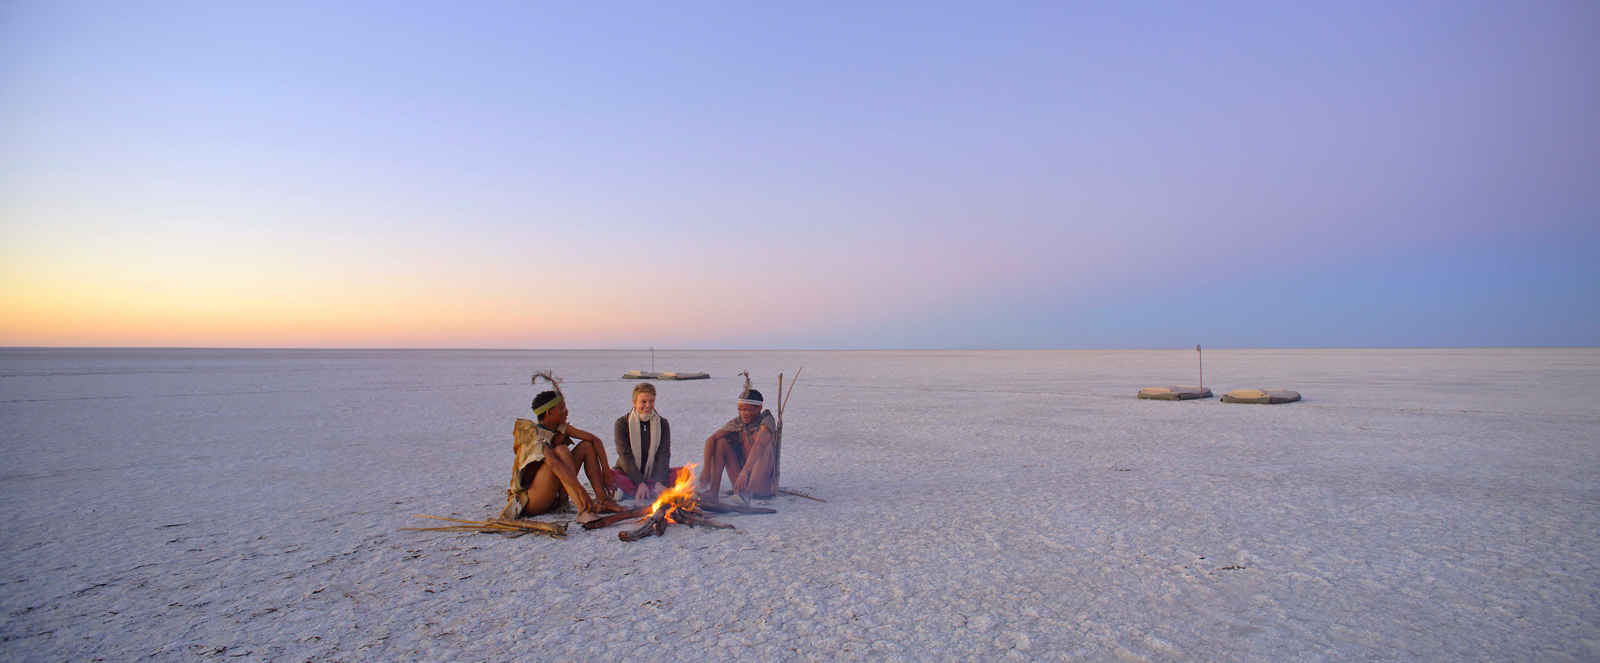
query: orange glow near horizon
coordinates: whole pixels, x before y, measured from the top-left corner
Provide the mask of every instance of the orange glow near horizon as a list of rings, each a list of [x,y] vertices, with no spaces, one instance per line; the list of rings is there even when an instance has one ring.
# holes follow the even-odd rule
[[[639,310],[621,306],[613,294],[594,292],[505,297],[471,291],[407,293],[398,288],[368,288],[330,284],[328,288],[292,287],[244,294],[232,292],[225,284],[166,289],[145,289],[116,284],[77,288],[51,283],[51,287],[17,288],[8,283],[0,295],[0,346],[130,346],[299,347],[600,347],[628,342],[630,326],[638,323]],[[657,319],[651,330],[661,335],[689,337],[700,331],[691,319]]]
[[[664,251],[626,244],[610,250],[601,239],[567,235],[484,237],[299,236],[188,226],[155,231],[130,225],[85,232],[65,222],[13,228],[0,250],[0,346],[134,347],[591,348],[702,344],[767,338],[915,312],[961,288],[956,272],[927,273],[911,263],[927,254],[852,260],[847,252],[819,259],[804,247],[712,241],[677,260],[616,258]],[[858,246],[862,256],[874,247]]]
[[[542,265],[515,264],[493,267],[467,260],[378,259],[273,261],[245,252],[226,260],[198,259],[173,252],[112,260],[91,252],[39,260],[13,254],[0,269],[0,346],[199,347],[543,347],[588,348],[670,343],[690,344],[731,334],[767,335],[839,314],[851,299],[830,294],[842,290],[837,281],[798,282],[762,293],[715,271],[625,265],[607,269],[548,261]]]

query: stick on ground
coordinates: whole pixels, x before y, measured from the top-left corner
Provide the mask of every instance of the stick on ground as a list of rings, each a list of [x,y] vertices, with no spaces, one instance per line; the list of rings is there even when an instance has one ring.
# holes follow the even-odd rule
[[[681,509],[675,513],[672,518],[692,527],[706,527],[714,529],[736,529],[735,526],[706,518],[705,517],[686,512]]]
[[[799,497],[816,501],[826,503],[826,500],[814,497],[804,493],[785,488],[779,488],[777,492],[788,495]]]
[[[730,513],[753,514],[774,514],[778,512],[773,509],[761,507],[740,506],[718,502],[704,502],[699,505],[703,511],[711,513]]]

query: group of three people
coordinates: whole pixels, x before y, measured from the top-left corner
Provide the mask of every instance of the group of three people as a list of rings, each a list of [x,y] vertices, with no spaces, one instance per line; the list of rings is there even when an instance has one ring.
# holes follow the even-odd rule
[[[570,500],[577,511],[580,523],[623,510],[615,501],[626,495],[640,501],[653,499],[674,484],[675,474],[684,469],[671,467],[671,429],[668,420],[656,411],[656,386],[647,382],[634,386],[630,411],[615,421],[614,433],[616,465],[611,467],[603,441],[597,436],[569,425],[567,404],[559,389],[542,392],[531,402],[535,420],[518,419],[514,427],[514,467],[502,518],[516,518],[558,511]],[[734,492],[746,501],[754,497],[770,497],[775,491],[775,444],[780,428],[771,412],[763,409],[762,393],[746,386],[737,400],[738,415],[706,439],[698,491],[702,499],[717,501],[724,472],[730,478]],[[578,482],[581,470],[588,478],[594,497]]]

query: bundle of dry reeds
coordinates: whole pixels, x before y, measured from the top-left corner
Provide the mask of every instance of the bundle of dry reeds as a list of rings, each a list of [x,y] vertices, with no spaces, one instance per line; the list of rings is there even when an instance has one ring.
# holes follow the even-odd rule
[[[475,521],[418,514],[417,517],[448,521],[461,524],[438,527],[402,527],[401,530],[422,531],[439,531],[489,533],[508,535],[514,537],[532,533],[538,533],[564,539],[567,532],[568,522],[548,522],[520,519],[494,519],[486,521]]]

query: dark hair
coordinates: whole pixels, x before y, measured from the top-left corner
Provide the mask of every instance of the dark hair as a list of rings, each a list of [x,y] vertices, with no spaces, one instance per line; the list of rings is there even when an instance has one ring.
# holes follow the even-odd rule
[[[532,402],[531,408],[535,410],[548,403],[556,399],[558,396],[557,392],[551,390],[542,392],[535,397]]]
[[[764,401],[761,392],[755,389],[748,389],[740,398],[745,400]]]

